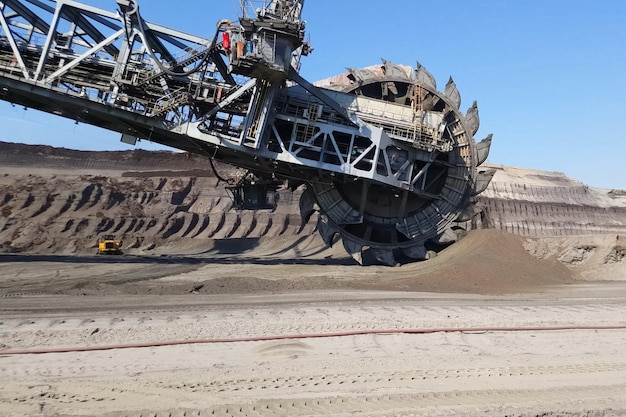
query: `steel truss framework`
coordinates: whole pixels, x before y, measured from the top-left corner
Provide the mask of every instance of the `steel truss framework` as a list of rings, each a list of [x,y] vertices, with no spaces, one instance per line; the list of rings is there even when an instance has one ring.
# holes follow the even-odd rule
[[[342,83],[317,87],[302,78],[295,69],[309,46],[303,41],[304,23],[300,21],[301,2],[266,1],[257,16],[244,16],[238,24],[219,20],[214,39],[205,39],[142,20],[135,1],[118,0],[118,10],[113,12],[68,0],[58,0],[54,5],[40,0],[1,0],[0,5],[0,99],[120,132],[123,140],[132,144],[138,139],[146,139],[172,147],[203,154],[245,168],[259,176],[274,176],[309,186],[300,205],[305,218],[315,209],[321,211],[320,233],[330,245],[336,232],[342,235],[345,247],[358,261],[365,246],[375,248],[376,259],[394,265],[397,249],[410,258],[424,258],[424,242],[441,237],[467,206],[471,197],[483,191],[493,174],[477,168],[487,158],[491,136],[476,146],[473,137],[479,126],[478,112],[475,102],[465,115],[459,111],[460,95],[451,79],[443,93],[437,91],[433,77],[421,66],[414,70],[387,62],[373,70],[351,70]],[[299,5],[279,15],[287,3]],[[286,47],[288,60],[277,53]]]

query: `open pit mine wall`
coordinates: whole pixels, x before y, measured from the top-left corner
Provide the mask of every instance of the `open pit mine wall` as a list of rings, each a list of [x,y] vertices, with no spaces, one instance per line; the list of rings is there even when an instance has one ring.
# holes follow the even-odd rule
[[[535,237],[549,237],[600,234],[626,234],[626,190],[606,190],[594,188],[567,177],[562,173],[523,169],[489,164],[489,168],[498,169],[487,190],[477,197],[477,203],[483,207],[483,211],[467,227],[497,229],[524,236]]]
[[[198,251],[211,239],[293,237],[308,236],[316,231],[317,216],[313,217],[303,225],[298,206],[301,190],[280,190],[280,202],[275,210],[235,211],[225,182],[218,180],[210,168],[206,157],[181,153],[136,151],[112,152],[84,152],[40,146],[29,146],[0,143],[0,252],[67,253],[92,253],[101,234],[114,234],[124,239],[124,252],[139,252]],[[558,173],[527,170],[493,165],[498,170],[488,189],[478,197],[478,204],[485,206],[483,211],[464,226],[468,228],[494,228],[525,236],[538,237],[613,233],[626,235],[626,192],[594,189]],[[219,163],[216,168],[221,177],[232,178],[241,172]]]
[[[255,238],[282,236],[307,236],[315,232],[317,216],[303,226],[300,216],[298,202],[302,191],[279,190],[281,203],[275,210],[237,211],[231,209],[232,199],[225,187],[227,183],[218,179],[210,168],[206,157],[181,153],[136,151],[118,152],[84,152],[46,147],[21,147],[8,150],[0,144],[0,252],[65,253],[95,253],[97,239],[104,234],[113,234],[123,239],[123,252],[192,252],[204,249],[202,245],[212,239]],[[225,178],[234,178],[243,172],[216,162],[217,172]]]

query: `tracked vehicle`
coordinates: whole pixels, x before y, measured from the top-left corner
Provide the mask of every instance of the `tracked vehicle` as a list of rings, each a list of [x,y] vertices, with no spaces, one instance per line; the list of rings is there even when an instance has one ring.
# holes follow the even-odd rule
[[[240,21],[218,20],[214,38],[205,39],[143,20],[137,0],[118,0],[116,13],[67,0],[51,3],[38,0],[4,0],[0,3],[2,30],[0,34],[0,99],[119,132],[124,142],[133,144],[141,138],[243,167],[259,181],[249,181],[233,190],[245,209],[256,209],[255,202],[268,206],[267,198],[250,197],[259,193],[254,184],[265,186],[284,180],[291,187],[307,187],[299,204],[304,221],[318,210],[318,231],[329,246],[341,240],[347,252],[362,263],[364,250],[385,265],[427,258],[426,243],[454,241],[453,226],[470,218],[474,211],[471,199],[485,189],[494,172],[479,169],[489,153],[491,135],[477,144],[473,137],[480,125],[476,102],[464,114],[460,110],[460,94],[451,78],[441,93],[433,77],[421,64],[413,68],[385,61],[380,65],[359,69],[313,84],[299,75],[300,62],[312,49],[305,39],[305,22],[301,19],[304,0],[242,1]]]

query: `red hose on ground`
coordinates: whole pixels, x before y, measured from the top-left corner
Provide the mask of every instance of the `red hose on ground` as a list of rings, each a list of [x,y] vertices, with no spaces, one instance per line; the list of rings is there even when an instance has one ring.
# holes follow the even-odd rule
[[[449,332],[463,332],[467,333],[484,332],[514,332],[547,331],[586,330],[626,330],[626,324],[617,326],[560,326],[538,327],[490,327],[468,328],[447,328],[413,329],[367,330],[319,334],[287,335],[221,339],[204,339],[173,341],[140,343],[132,344],[56,348],[44,349],[27,349],[0,351],[0,355],[13,355],[81,352],[137,348],[160,347],[180,345],[224,343],[268,341],[296,339],[340,337],[377,334],[425,334]]]

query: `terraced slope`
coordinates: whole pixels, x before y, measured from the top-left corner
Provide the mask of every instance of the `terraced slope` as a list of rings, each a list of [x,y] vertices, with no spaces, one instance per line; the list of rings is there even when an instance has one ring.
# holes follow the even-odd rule
[[[105,233],[117,235],[124,240],[124,251],[128,253],[198,253],[214,247],[215,240],[236,239],[264,239],[308,236],[316,230],[317,219],[314,215],[306,224],[300,218],[298,204],[301,191],[280,190],[280,203],[276,210],[235,211],[224,181],[217,178],[206,157],[182,153],[135,151],[113,152],[85,152],[41,146],[0,143],[0,251],[7,252],[47,253],[94,253],[97,237]],[[485,209],[466,227],[497,229],[529,237],[560,237],[590,235],[626,235],[626,192],[622,190],[599,190],[585,185],[562,174],[491,165],[498,170],[491,184],[478,201]],[[233,179],[242,173],[231,167],[217,164],[216,168],[221,179]],[[618,243],[606,245],[607,257],[610,251],[621,261],[623,254]]]
[[[4,252],[69,253],[94,251],[97,238],[103,234],[112,234],[123,238],[125,252],[159,251],[175,249],[177,253],[200,250],[212,240],[308,235],[315,230],[316,217],[307,224],[302,224],[297,205],[301,191],[280,190],[282,204],[276,210],[242,211],[231,210],[232,201],[223,181],[219,180],[209,167],[207,158],[178,153],[137,151],[123,152],[82,152],[46,147],[33,147],[4,144],[0,149],[0,164],[4,172],[0,180],[0,244]],[[239,172],[227,166],[218,166],[219,175],[234,179]]]
[[[498,170],[487,190],[478,197],[481,204],[485,206],[482,216],[474,223],[477,228],[494,228],[525,236],[544,237],[601,234],[626,234],[626,190],[606,190],[594,188],[566,176],[562,173],[550,172],[491,165]]]

